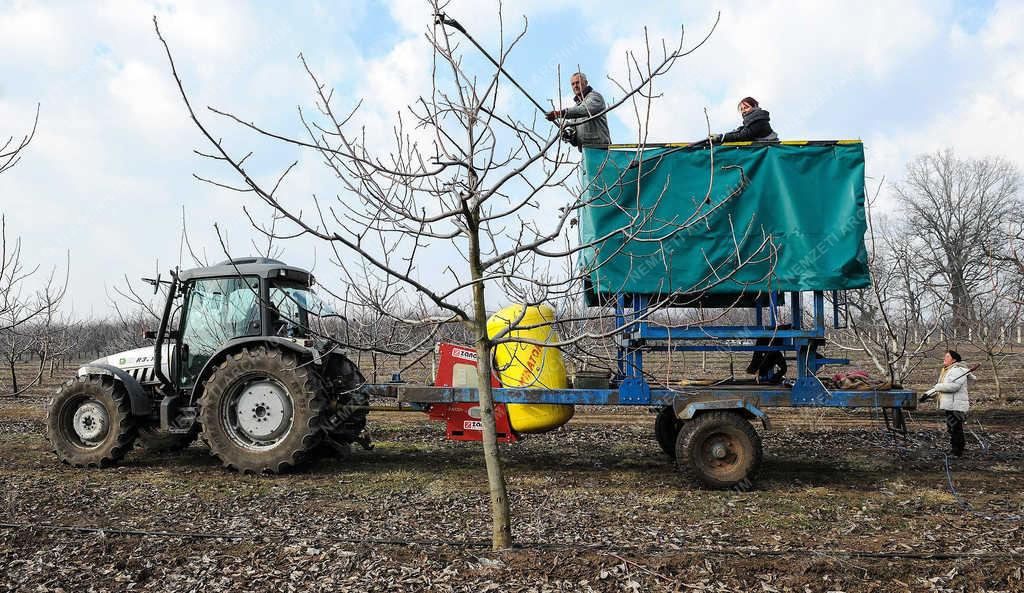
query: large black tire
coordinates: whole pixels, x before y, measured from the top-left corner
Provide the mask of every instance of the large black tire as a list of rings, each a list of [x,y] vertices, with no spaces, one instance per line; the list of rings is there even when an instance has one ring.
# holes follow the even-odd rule
[[[673,406],[665,406],[659,412],[656,418],[654,427],[655,437],[659,445],[668,456],[675,459],[676,455],[676,442],[678,434],[684,422],[676,416]]]
[[[195,441],[199,433],[199,426],[197,422],[188,433],[171,433],[161,432],[158,426],[148,425],[138,426],[138,446],[148,453],[173,452],[185,449]]]
[[[761,439],[751,424],[739,414],[731,411],[713,411],[703,413],[686,422],[677,437],[676,448],[677,463],[681,471],[712,489],[749,488],[754,477],[762,462],[763,450]]]
[[[277,349],[258,346],[230,354],[215,370],[205,383],[198,416],[205,440],[224,466],[245,473],[278,473],[303,462],[320,441],[322,434],[321,416],[326,404],[321,380],[310,365],[300,365],[296,358]]]
[[[64,384],[48,403],[46,419],[47,437],[61,461],[76,467],[106,467],[120,460],[131,449],[137,434],[128,396],[111,381],[96,377],[75,377]]]

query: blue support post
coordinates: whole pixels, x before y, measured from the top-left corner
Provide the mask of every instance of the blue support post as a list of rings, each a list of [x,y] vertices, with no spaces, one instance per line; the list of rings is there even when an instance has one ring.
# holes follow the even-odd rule
[[[623,332],[623,328],[625,324],[625,296],[619,293],[616,298],[615,324],[620,333],[617,334],[619,345],[617,349],[617,360],[618,374],[620,379],[624,377],[625,373],[625,355],[627,350],[626,346],[629,341]]]
[[[825,328],[824,317],[824,293],[821,291],[814,291],[814,316],[815,330],[819,337],[824,337]]]
[[[619,351],[620,359],[625,358],[625,368],[620,370],[619,398],[622,402],[630,404],[645,404],[651,401],[651,389],[643,374],[643,353],[641,349],[632,339],[621,341]],[[627,332],[627,335],[638,335],[643,339],[645,331],[649,329],[646,321],[639,321],[646,313],[647,300],[645,295],[633,294],[630,299],[631,309],[630,313],[626,316],[624,298],[620,297],[622,306],[624,322],[636,324]]]
[[[792,328],[799,330],[802,326],[802,308],[801,293],[798,291],[794,291],[790,293],[791,307]]]

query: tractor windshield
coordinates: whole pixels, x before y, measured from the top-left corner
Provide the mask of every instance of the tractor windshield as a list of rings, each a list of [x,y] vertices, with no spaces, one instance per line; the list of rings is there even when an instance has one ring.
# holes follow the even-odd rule
[[[312,288],[303,283],[290,280],[271,280],[269,297],[271,305],[272,334],[290,337],[310,337],[311,322],[316,326],[323,322],[321,318],[335,315],[331,307],[322,301]],[[315,326],[312,330],[317,331]]]

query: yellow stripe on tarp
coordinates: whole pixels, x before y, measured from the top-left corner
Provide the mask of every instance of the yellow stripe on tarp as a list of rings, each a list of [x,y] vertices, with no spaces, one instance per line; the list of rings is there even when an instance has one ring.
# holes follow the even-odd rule
[[[799,146],[817,142],[841,144],[846,145],[857,144],[861,144],[863,140],[855,139],[842,139],[838,140],[789,140],[770,144],[790,145]],[[649,149],[664,148],[687,147],[694,143],[686,142],[680,143],[665,143],[654,146],[645,146]],[[609,149],[636,149],[642,146],[635,143],[629,144],[613,144],[608,146]],[[760,142],[754,141],[747,141],[743,142],[730,142],[722,144],[718,144],[715,146],[749,146],[756,143],[760,144]],[[769,145],[769,143],[764,144]]]

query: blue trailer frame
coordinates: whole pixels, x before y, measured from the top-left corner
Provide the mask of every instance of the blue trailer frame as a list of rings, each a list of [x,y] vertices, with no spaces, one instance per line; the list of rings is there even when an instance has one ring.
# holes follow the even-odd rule
[[[493,390],[495,403],[535,403],[581,405],[674,406],[678,418],[685,420],[702,411],[713,409],[739,409],[748,417],[763,419],[767,427],[766,407],[813,407],[914,409],[918,400],[910,390],[829,390],[816,376],[825,365],[848,365],[849,359],[827,358],[818,352],[825,343],[826,319],[824,291],[812,291],[811,324],[806,328],[803,323],[803,295],[799,292],[787,292],[791,320],[788,328],[781,328],[779,309],[784,299],[774,292],[757,301],[754,307],[755,325],[666,327],[648,319],[650,295],[620,294],[615,299],[617,373],[613,381],[615,388],[599,389],[498,388]],[[766,384],[668,387],[651,384],[644,372],[644,351],[674,351],[725,352],[777,351],[795,354],[796,376],[791,386]],[[468,403],[479,401],[476,388],[455,388],[393,384],[377,391],[409,404]],[[833,327],[841,327],[842,313],[839,293],[832,291]],[[708,340],[749,342],[758,339],[773,340],[775,344],[763,345],[744,343],[708,344]]]

